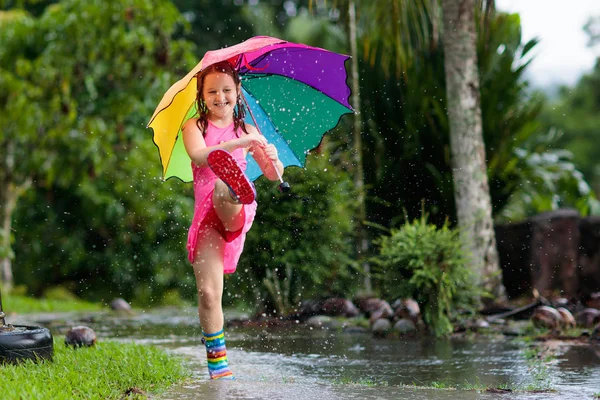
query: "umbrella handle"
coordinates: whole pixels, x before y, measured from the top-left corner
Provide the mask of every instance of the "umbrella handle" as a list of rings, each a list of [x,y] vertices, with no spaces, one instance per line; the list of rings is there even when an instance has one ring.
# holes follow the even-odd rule
[[[275,170],[277,174],[278,178],[280,182],[278,188],[282,193],[286,193],[290,191],[291,189],[289,183],[283,180],[281,175],[275,163],[273,161],[273,167]]]
[[[283,193],[288,193],[291,189],[289,183],[284,181],[281,174],[274,161],[272,164],[280,182],[278,189]],[[262,133],[254,116],[245,97],[243,93],[241,93],[241,97],[251,117],[258,132],[262,135]]]

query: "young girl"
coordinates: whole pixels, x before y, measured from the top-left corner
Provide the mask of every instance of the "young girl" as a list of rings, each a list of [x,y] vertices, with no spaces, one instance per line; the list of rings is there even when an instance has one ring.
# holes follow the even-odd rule
[[[223,332],[224,322],[222,307],[223,280],[224,274],[234,272],[243,248],[245,236],[252,224],[257,206],[254,187],[244,174],[246,163],[245,157],[249,151],[267,178],[275,181],[284,171],[275,146],[267,142],[254,126],[244,123],[245,110],[241,100],[241,83],[237,73],[227,61],[209,66],[197,75],[197,95],[198,117],[187,120],[182,129],[185,148],[192,161],[195,200],[194,217],[189,231],[187,246],[189,259],[193,266],[198,292],[198,311],[206,347],[210,379],[233,378],[227,359]]]

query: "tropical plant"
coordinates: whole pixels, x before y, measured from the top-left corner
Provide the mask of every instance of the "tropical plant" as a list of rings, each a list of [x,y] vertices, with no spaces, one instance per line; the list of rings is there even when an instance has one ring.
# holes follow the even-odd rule
[[[481,293],[476,285],[474,272],[468,265],[468,256],[464,253],[458,229],[450,229],[447,222],[440,228],[427,222],[427,215],[423,214],[421,218],[405,223],[398,229],[392,229],[391,234],[382,236],[378,239],[379,253],[375,258],[377,276],[385,298],[397,299],[402,298],[414,298],[422,308],[424,320],[434,336],[445,336],[454,331],[451,320],[457,311],[473,311]]]
[[[315,154],[307,158],[307,169],[291,168],[286,169],[287,180],[292,184],[292,195],[282,195],[276,192],[274,184],[262,178],[257,181],[258,201],[259,205],[255,222],[246,239],[245,248],[236,272],[228,281],[226,286],[230,301],[243,300],[252,304],[259,303],[259,309],[282,316],[293,312],[301,299],[320,298],[330,295],[346,296],[357,286],[355,262],[351,259],[354,197],[351,181],[346,173],[335,170],[325,154]]]
[[[574,87],[564,87],[559,90],[558,98],[548,101],[543,113],[543,125],[545,129],[555,128],[562,132],[558,144],[573,154],[573,162],[582,173],[585,178],[591,185],[595,192],[600,191],[600,168],[597,155],[600,150],[600,132],[597,127],[600,123],[600,62],[597,62],[592,71],[582,76]]]
[[[517,187],[507,188],[512,193],[506,205],[498,216],[498,220],[504,222],[518,221],[532,215],[561,208],[574,208],[582,215],[600,215],[600,203],[581,173],[574,164],[573,157],[569,151],[560,149],[554,149],[553,146],[559,139],[561,132],[556,129],[550,129],[546,134],[538,135],[530,138],[522,147],[515,149],[515,155],[514,162],[511,167],[515,182],[519,182]]]
[[[12,178],[14,182],[32,180],[32,189],[24,193],[15,210],[15,277],[37,294],[47,285],[62,283],[88,298],[122,295],[130,299],[136,296],[147,301],[167,288],[177,286],[188,274],[181,274],[176,267],[186,262],[182,245],[192,199],[183,195],[183,188],[159,182],[159,162],[147,162],[156,158],[156,151],[145,125],[160,96],[186,66],[194,62],[190,43],[172,39],[176,30],[185,27],[185,22],[172,4],[148,0],[132,0],[116,2],[65,0],[47,7],[38,19],[25,15],[2,31],[0,68],[26,91],[9,91],[11,98],[2,107],[24,107],[10,114],[2,113],[6,125],[13,126],[13,130],[3,129],[3,139],[13,143],[17,160]],[[2,191],[11,183],[3,181]]]

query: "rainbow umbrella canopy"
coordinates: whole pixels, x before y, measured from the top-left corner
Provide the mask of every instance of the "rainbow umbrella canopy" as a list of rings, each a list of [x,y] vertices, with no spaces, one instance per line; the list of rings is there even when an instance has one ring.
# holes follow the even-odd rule
[[[184,122],[196,115],[196,75],[203,69],[218,62],[227,61],[238,71],[242,82],[242,93],[249,109],[245,122],[255,125],[268,141],[277,147],[283,166],[304,166],[307,153],[318,145],[325,133],[335,127],[343,114],[354,112],[349,102],[350,90],[346,82],[345,61],[350,57],[322,49],[286,41],[271,37],[261,36],[252,38],[237,45],[213,51],[208,51],[199,63],[183,78],[168,89],[155,111],[148,125],[153,130],[154,142],[158,147],[163,169],[163,179],[175,177],[187,182],[193,180],[190,159],[184,148],[181,131]],[[248,156],[247,176],[254,181],[262,173],[252,157]]]

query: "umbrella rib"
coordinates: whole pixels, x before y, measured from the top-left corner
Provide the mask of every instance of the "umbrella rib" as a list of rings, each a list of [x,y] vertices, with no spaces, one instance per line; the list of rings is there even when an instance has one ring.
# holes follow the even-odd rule
[[[262,133],[255,118],[253,113],[250,108],[248,103],[245,97],[242,92],[242,94],[241,98],[242,98],[245,105],[248,110],[251,117],[254,123],[256,128],[262,136]],[[283,179],[281,174],[278,169],[276,164],[272,161],[273,168],[275,171],[281,183],[283,183]]]
[[[262,134],[255,118],[244,95],[242,96],[250,114],[252,119],[256,126],[257,130]],[[272,121],[269,121],[273,128],[276,134],[279,135],[285,142],[285,138]],[[300,159],[296,153],[292,148],[288,146],[289,149],[296,159],[301,165]],[[255,105],[260,108],[265,115],[269,115],[259,103]],[[251,91],[246,87],[243,88],[248,92],[248,94],[255,98]]]

